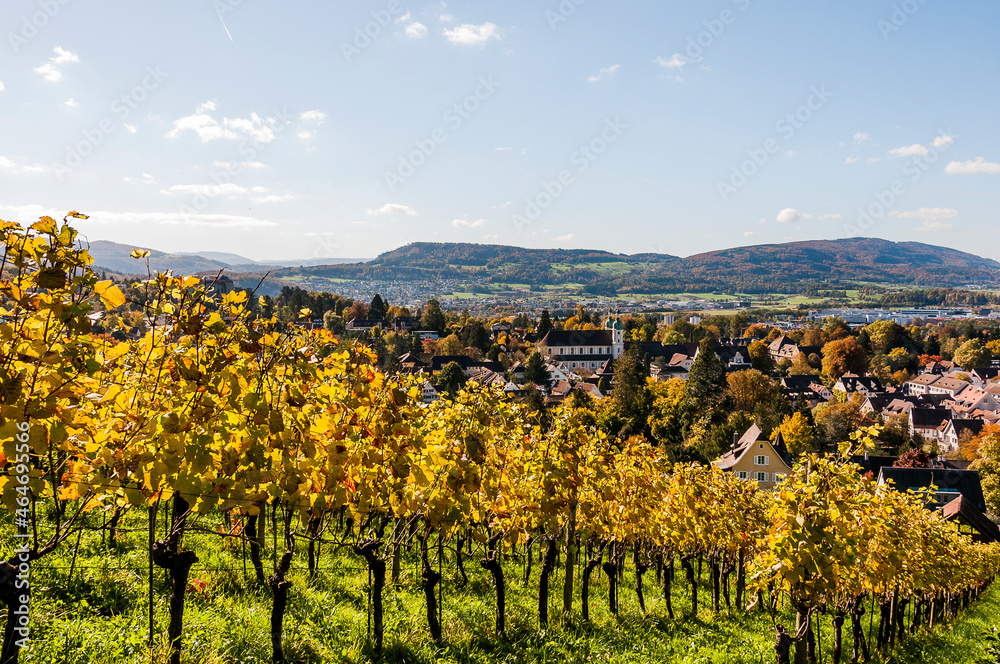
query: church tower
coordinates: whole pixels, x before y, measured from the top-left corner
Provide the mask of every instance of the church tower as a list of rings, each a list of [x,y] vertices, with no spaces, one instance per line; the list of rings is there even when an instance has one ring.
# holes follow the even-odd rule
[[[612,359],[617,359],[624,351],[624,340],[623,325],[616,315],[609,317],[604,328],[611,332],[612,342],[611,351]]]

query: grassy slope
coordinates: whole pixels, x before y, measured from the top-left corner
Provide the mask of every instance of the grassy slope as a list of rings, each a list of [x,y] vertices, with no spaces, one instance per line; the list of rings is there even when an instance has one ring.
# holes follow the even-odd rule
[[[606,612],[606,581],[595,573],[592,600],[593,624],[558,619],[561,571],[553,574],[551,615],[557,616],[547,632],[536,629],[537,562],[529,588],[522,586],[520,565],[513,561],[507,568],[509,642],[498,642],[492,635],[494,596],[487,576],[472,557],[465,562],[471,581],[464,590],[456,587],[454,566],[445,561],[444,630],[449,646],[444,652],[435,652],[428,635],[422,595],[414,583],[417,578],[414,557],[406,557],[402,586],[385,589],[387,658],[388,662],[623,662],[744,663],[773,662],[773,625],[771,617],[761,613],[712,615],[709,588],[702,587],[698,619],[680,619],[690,606],[688,590],[679,566],[673,601],[679,620],[669,621],[652,570],[646,577],[648,616],[641,618],[633,589],[633,574],[628,570],[620,594],[620,617],[617,621]],[[68,547],[35,568],[32,648],[22,662],[122,663],[151,661],[144,642],[147,629],[145,522],[137,519],[114,556],[109,556],[96,534],[85,536],[71,583],[67,583],[73,547]],[[190,577],[209,582],[205,596],[190,595],[186,617],[187,662],[269,663],[269,596],[244,580],[239,545],[227,550],[214,535],[194,535],[188,540],[202,558]],[[346,551],[324,551],[320,578],[310,586],[304,574],[305,554],[299,550],[286,625],[286,654],[295,662],[367,662],[366,633],[366,570]],[[998,624],[1000,592],[996,587],[954,624],[910,640],[890,662],[979,662],[985,650],[979,635]],[[167,591],[162,570],[156,570],[157,630],[165,629]],[[831,641],[828,619],[823,619],[821,645],[828,658]],[[0,526],[0,542],[7,541],[8,526]],[[776,618],[790,624],[788,612]]]

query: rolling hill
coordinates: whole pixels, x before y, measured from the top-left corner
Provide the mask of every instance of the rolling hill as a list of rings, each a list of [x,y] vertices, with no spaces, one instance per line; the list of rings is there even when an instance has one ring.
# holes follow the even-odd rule
[[[226,269],[249,277],[270,271],[273,279],[306,284],[315,290],[331,280],[414,282],[449,282],[497,291],[514,284],[536,287],[553,286],[598,295],[703,292],[718,290],[743,293],[801,293],[819,287],[843,288],[858,283],[935,288],[957,287],[971,284],[1000,285],[1000,263],[957,250],[914,242],[892,242],[871,237],[735,247],[682,258],[663,254],[619,254],[599,250],[533,249],[503,245],[417,242],[386,252],[367,262],[346,263],[330,260],[331,264],[276,268],[273,263],[235,263],[249,260],[237,255],[212,252],[200,254],[172,254],[151,250],[150,263],[154,270],[172,269],[176,274]],[[143,272],[142,264],[128,257],[132,246],[99,240],[90,245],[97,266],[121,272]]]

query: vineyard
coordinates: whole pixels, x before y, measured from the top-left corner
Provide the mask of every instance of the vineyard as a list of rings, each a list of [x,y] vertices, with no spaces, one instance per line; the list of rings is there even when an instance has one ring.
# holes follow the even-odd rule
[[[706,631],[724,615],[774,635],[774,623],[787,621],[796,661],[869,661],[935,631],[984,592],[1000,567],[1000,546],[975,543],[925,506],[923,497],[880,486],[844,459],[873,445],[877,430],[859,430],[835,458],[807,455],[774,493],[711,467],[671,464],[645,438],[609,439],[576,410],[563,408],[545,425],[491,390],[472,385],[453,397],[425,405],[415,380],[382,374],[369,348],[343,345],[328,332],[253,317],[244,290],[221,295],[196,278],[154,273],[142,284],[145,329],[128,329],[117,313],[126,303],[120,287],[96,277],[71,225],[45,217],[29,228],[4,222],[0,325],[0,494],[6,509],[0,524],[0,595],[5,625],[0,663],[69,661],[413,661],[399,633],[442,654],[472,631],[479,652],[517,653],[510,645],[538,639],[547,627],[585,631],[590,623],[623,628],[655,611],[661,629]],[[59,620],[81,602],[93,602],[98,616],[122,618],[120,637],[97,644]],[[343,650],[331,651],[317,634],[347,633]],[[214,631],[188,619],[212,612],[225,616]],[[235,641],[245,650],[218,650]]]

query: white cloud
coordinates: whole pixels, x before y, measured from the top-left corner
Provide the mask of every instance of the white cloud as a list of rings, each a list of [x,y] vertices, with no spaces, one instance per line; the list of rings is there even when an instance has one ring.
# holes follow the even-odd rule
[[[63,77],[62,69],[58,65],[69,63],[80,63],[79,56],[58,46],[53,49],[56,54],[49,62],[36,67],[33,71],[43,76],[43,79],[48,82],[59,82]]]
[[[471,24],[464,24],[449,30],[445,30],[444,33],[449,42],[454,44],[469,45],[483,45],[493,39],[500,40],[501,36],[497,25],[491,22],[486,22],[479,26]]]
[[[479,219],[472,222],[465,220],[460,219],[456,219],[452,221],[452,226],[456,228],[475,228],[484,225],[487,221],[484,219]]]
[[[957,161],[953,161],[948,164],[945,169],[945,173],[950,174],[1000,174],[1000,163],[992,162],[987,162],[984,157],[977,157],[975,160],[962,162]]]
[[[318,124],[323,124],[327,119],[327,114],[318,110],[311,110],[304,112],[300,115],[300,119],[307,122]]]
[[[574,234],[570,233],[555,237],[553,241],[562,242],[569,242],[574,238]]]
[[[500,239],[500,235],[498,234],[489,234],[484,236],[485,241],[486,240],[494,241]]]
[[[588,77],[587,81],[592,83],[600,81],[605,75],[609,75],[613,74],[619,70],[621,66],[620,64],[617,64],[602,68],[601,68],[598,73],[592,76]]]
[[[891,211],[890,216],[896,217],[902,219],[918,219],[927,222],[938,222],[945,219],[950,219],[959,216],[959,212],[955,209],[947,208],[921,208],[911,211]]]
[[[428,28],[423,24],[419,22],[412,22],[405,30],[406,36],[413,39],[421,39],[428,35]]]
[[[43,79],[48,82],[57,82],[63,79],[62,71],[57,67],[49,63],[46,63],[35,68],[34,69],[35,72],[43,76]]]
[[[853,155],[851,155],[846,158],[845,163],[845,164],[849,165],[855,163],[859,161],[859,158]]]
[[[172,212],[154,212],[150,213],[95,211],[86,210],[91,219],[76,222],[80,224],[118,224],[124,227],[139,227],[152,224],[178,226],[247,229],[255,229],[279,226],[279,222],[263,220],[252,217],[238,215]],[[45,215],[61,218],[66,211],[53,210],[39,205],[25,205],[23,206],[0,206],[0,217],[29,221]]]
[[[131,134],[136,134],[137,132],[137,128],[133,125],[126,123],[123,124],[124,128]]]
[[[152,175],[144,172],[142,174],[142,180],[144,184],[150,184],[150,185],[159,183],[159,179]]]
[[[690,61],[679,53],[675,53],[668,59],[661,56],[654,59],[654,62],[662,67],[669,69],[675,69],[679,70],[689,63]]]
[[[2,81],[0,81],[0,92],[4,91],[5,89],[5,87]]]
[[[392,215],[400,215],[413,216],[417,215],[417,211],[413,208],[406,205],[389,203],[385,205],[381,208],[368,210],[367,214],[371,216],[387,214]]]
[[[443,13],[439,15],[439,21],[442,23],[451,23],[455,20],[453,15]]]
[[[69,110],[75,109],[79,107],[79,103],[72,98],[60,103],[60,106]]]
[[[755,235],[756,234],[752,231],[745,231],[743,235],[745,236],[743,237],[751,237]]]
[[[55,46],[54,49],[56,56],[50,59],[54,64],[76,63],[80,62],[78,55],[62,48],[59,46]]]
[[[403,23],[410,20],[411,14],[408,10],[405,14],[399,17],[394,20],[394,24],[398,24]]]
[[[240,194],[246,193],[247,189],[233,183],[225,183],[220,185],[212,184],[199,184],[177,185],[172,186],[166,189],[162,189],[159,193],[168,194],[186,193],[200,195],[210,198],[221,196],[234,196]]]
[[[252,192],[257,193],[261,193],[261,194],[269,192],[268,188],[261,186],[256,186],[251,189]]]
[[[276,119],[269,117],[263,118],[253,112],[249,118],[223,118],[222,124],[207,112],[217,110],[216,103],[209,101],[197,106],[194,114],[182,117],[174,121],[172,129],[165,134],[166,138],[177,138],[185,131],[193,131],[203,143],[219,139],[232,140],[240,140],[251,139],[259,143],[269,143],[277,137],[272,127],[276,126]]]
[[[933,140],[931,145],[936,148],[944,148],[948,146],[954,142],[954,138],[949,135],[942,135],[937,137]]]
[[[273,194],[262,197],[254,197],[251,199],[253,203],[258,204],[279,203],[289,201],[295,197],[291,195],[283,195],[281,196]]]
[[[780,223],[796,223],[800,221],[812,218],[811,215],[802,213],[795,209],[791,208],[785,208],[778,213],[776,220]]]
[[[247,162],[240,162],[236,163],[225,161],[217,161],[213,162],[213,167],[234,171],[245,169],[262,169],[267,168],[267,165],[259,161]]]
[[[314,137],[314,132],[302,129],[298,129],[296,133],[297,137],[303,140],[308,140]]]
[[[856,145],[860,145],[868,141],[870,137],[867,133],[863,132],[857,132],[853,137],[853,143]]]
[[[892,149],[889,152],[890,156],[895,157],[924,156],[928,154],[929,150],[924,146],[920,144],[915,144]]]
[[[929,233],[934,233],[947,232],[953,230],[953,224],[938,222],[925,221],[921,226],[916,229],[917,231]]]
[[[34,174],[48,172],[52,168],[42,164],[28,164],[20,165],[13,160],[4,156],[0,156],[0,170],[12,173],[25,173]]]

